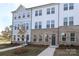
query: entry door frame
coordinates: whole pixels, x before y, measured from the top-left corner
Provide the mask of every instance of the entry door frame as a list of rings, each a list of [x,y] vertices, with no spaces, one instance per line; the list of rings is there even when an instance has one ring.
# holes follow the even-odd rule
[[[51,46],[57,46],[57,37],[55,36],[58,36],[54,33],[53,35],[52,33],[51,36]],[[53,40],[52,37],[54,34],[55,37],[55,45],[52,45],[53,42],[52,41]]]

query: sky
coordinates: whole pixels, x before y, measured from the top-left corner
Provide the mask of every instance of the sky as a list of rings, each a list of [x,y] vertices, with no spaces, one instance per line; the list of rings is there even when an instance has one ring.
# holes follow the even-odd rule
[[[5,27],[11,25],[12,23],[12,16],[11,11],[15,9],[17,6],[16,4],[8,3],[0,3],[0,33],[3,29],[4,30]]]

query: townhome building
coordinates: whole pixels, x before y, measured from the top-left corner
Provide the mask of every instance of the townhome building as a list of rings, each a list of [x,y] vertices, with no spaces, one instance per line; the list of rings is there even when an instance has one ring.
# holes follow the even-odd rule
[[[49,45],[55,46],[58,46],[62,44],[67,45],[79,45],[79,13],[78,15],[79,11],[79,4],[77,3],[52,3],[48,4],[39,6],[37,6],[29,8],[25,8],[25,7],[21,5],[14,11],[12,11],[12,41],[11,39],[12,43],[17,43],[30,44],[28,43],[33,44]]]

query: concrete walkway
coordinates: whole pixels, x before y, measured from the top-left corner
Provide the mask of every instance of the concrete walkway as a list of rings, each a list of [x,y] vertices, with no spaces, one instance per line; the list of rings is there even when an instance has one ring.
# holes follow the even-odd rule
[[[47,48],[42,52],[37,56],[53,56],[55,51],[55,48],[57,47],[50,47],[50,46]]]
[[[13,47],[8,48],[0,49],[0,52],[2,52],[14,49],[25,46],[25,44],[22,45]]]

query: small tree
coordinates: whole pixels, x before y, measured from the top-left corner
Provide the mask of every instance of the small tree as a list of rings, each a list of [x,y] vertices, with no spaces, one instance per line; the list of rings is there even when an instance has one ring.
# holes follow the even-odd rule
[[[11,31],[11,26],[7,27],[6,27],[4,31],[0,32],[2,33],[2,37],[9,40],[11,39],[11,35],[12,29]]]
[[[25,25],[20,25],[19,28],[18,34],[20,34],[20,37],[21,39],[23,34],[24,36],[26,32]]]

